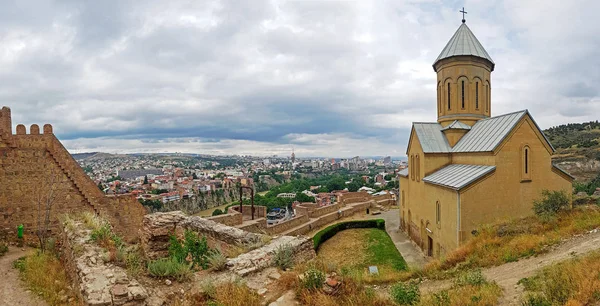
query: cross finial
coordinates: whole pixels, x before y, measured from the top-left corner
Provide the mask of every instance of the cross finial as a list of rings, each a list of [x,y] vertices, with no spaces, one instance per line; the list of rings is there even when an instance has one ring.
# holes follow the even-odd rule
[[[465,14],[467,14],[467,13],[464,8],[464,6],[461,11],[458,12],[461,12],[463,15],[462,23],[465,23],[466,22],[465,18]]]

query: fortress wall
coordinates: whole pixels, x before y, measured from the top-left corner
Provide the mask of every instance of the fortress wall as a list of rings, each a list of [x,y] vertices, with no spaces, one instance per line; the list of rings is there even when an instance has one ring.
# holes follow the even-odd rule
[[[109,219],[116,231],[129,240],[137,239],[143,216],[146,212],[142,205],[130,196],[109,197],[103,194],[54,135],[52,126],[46,123],[41,132],[38,125],[31,125],[28,135],[25,125],[17,125],[17,134],[12,134],[11,126],[10,109],[4,107],[0,112],[0,230],[7,233],[9,239],[16,239],[16,227],[20,224],[24,224],[26,240],[35,242],[39,211],[44,216],[44,210],[38,210],[39,198],[43,204],[50,195],[55,199],[51,208],[51,231],[57,230],[58,219],[61,215],[78,213],[88,211],[100,214]]]

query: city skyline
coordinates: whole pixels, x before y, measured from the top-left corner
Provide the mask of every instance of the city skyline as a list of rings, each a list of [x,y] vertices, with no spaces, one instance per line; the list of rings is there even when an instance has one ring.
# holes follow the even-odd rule
[[[465,5],[467,22],[497,64],[492,87],[493,115],[528,108],[543,129],[563,123],[591,121],[600,108],[600,94],[595,86],[600,80],[597,68],[600,61],[595,55],[599,42],[600,27],[594,15],[600,4],[590,1],[571,2],[568,17],[559,1],[545,1],[543,11],[536,4],[519,1],[455,1],[326,3],[246,2],[150,2],[127,4],[120,1],[81,4],[19,1],[6,4],[0,19],[4,32],[0,34],[4,48],[0,58],[4,71],[0,76],[0,99],[13,110],[13,124],[52,124],[56,134],[71,152],[148,153],[175,152],[226,155],[287,156],[293,147],[298,156],[336,156],[343,157],[381,155],[404,156],[411,122],[435,120],[435,76],[431,65],[461,21],[460,8]]]

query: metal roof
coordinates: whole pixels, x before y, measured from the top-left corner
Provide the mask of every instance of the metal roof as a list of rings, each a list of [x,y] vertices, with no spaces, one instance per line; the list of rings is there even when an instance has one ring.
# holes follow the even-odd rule
[[[454,164],[445,167],[423,178],[423,181],[429,183],[457,190],[459,190],[469,185],[487,174],[488,174],[495,170],[496,166],[469,165],[465,164]]]
[[[486,59],[492,63],[492,72],[495,64],[490,56],[469,28],[464,22],[457,30],[435,61],[434,66],[439,61],[443,59],[455,56],[468,55]]]
[[[442,131],[442,126],[438,123],[413,123],[413,127],[416,133],[424,153],[448,153],[452,150],[445,136]]]
[[[442,131],[444,131],[450,129],[464,129],[469,130],[472,128],[469,125],[464,123],[457,120],[456,120],[450,124],[442,129]]]
[[[399,171],[398,173],[399,175],[404,177],[408,177],[409,172],[408,168],[406,168],[404,169]]]
[[[559,165],[553,164],[551,165],[559,171],[563,173],[573,179],[575,179],[575,177],[570,174],[566,171],[558,166]]]
[[[462,152],[486,152],[493,151],[519,122],[522,117],[529,113],[527,110],[516,112],[480,120],[475,124],[467,134],[463,136],[457,144],[453,147],[452,151],[453,153]]]

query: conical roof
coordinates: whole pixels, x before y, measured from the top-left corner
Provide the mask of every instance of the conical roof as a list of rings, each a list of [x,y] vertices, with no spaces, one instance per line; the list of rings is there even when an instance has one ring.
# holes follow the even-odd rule
[[[435,61],[434,66],[441,60],[455,56],[461,56],[470,55],[488,60],[492,65],[492,72],[495,64],[487,52],[466,24],[467,23],[462,23]]]

